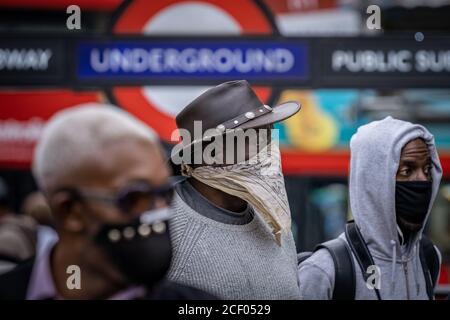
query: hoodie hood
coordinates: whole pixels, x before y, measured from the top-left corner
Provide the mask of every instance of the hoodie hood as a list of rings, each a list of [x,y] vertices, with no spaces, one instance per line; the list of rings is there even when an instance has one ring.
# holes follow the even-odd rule
[[[359,128],[350,141],[351,156],[350,177],[349,185],[350,205],[354,219],[373,255],[382,258],[395,260],[396,252],[401,252],[398,237],[398,229],[396,221],[395,204],[395,193],[396,177],[402,148],[409,142],[418,138],[422,138],[428,147],[432,163],[432,195],[426,218],[423,227],[411,241],[408,248],[413,248],[422,235],[423,229],[427,221],[438,190],[442,174],[442,170],[436,149],[433,135],[423,126],[395,119],[390,116],[382,120],[372,122]]]

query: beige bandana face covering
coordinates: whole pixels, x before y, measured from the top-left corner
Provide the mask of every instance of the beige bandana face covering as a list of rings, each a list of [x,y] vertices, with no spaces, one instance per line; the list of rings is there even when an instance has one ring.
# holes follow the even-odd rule
[[[184,176],[192,177],[214,188],[238,197],[246,201],[251,204],[257,213],[261,214],[264,220],[272,230],[276,241],[281,246],[281,233],[289,230],[291,225],[291,216],[281,168],[280,150],[277,143],[272,142],[252,158],[247,161],[232,165],[220,167],[204,166],[193,169],[186,164],[182,164],[182,172]]]

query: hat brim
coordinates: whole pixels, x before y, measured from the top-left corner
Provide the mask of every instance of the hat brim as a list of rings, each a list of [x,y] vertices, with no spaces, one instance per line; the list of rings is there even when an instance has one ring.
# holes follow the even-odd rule
[[[248,129],[261,127],[279,122],[285,120],[299,112],[301,108],[300,104],[294,101],[289,101],[273,107],[272,106],[272,111],[261,116],[250,120],[242,124],[232,130],[239,129],[245,130]],[[201,139],[197,140],[185,146],[181,149],[175,154],[173,154],[171,158],[183,152],[187,149],[191,149],[192,153],[195,145],[203,142],[207,138],[203,137]],[[212,138],[213,137],[209,137],[208,140]]]
[[[246,129],[255,128],[280,122],[294,115],[301,109],[301,105],[298,103],[293,101],[289,101],[279,105],[272,108],[272,111],[261,116],[248,121],[237,127],[241,129]]]

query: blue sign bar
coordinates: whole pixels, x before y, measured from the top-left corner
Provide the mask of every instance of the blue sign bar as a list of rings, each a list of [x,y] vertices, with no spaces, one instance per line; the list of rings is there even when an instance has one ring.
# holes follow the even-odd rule
[[[272,81],[304,81],[309,79],[308,56],[308,45],[304,42],[295,41],[261,40],[174,40],[146,39],[145,40],[83,41],[78,42],[77,49],[77,76],[79,80],[134,80],[138,79],[161,80],[212,80],[237,79],[244,78],[249,80]]]

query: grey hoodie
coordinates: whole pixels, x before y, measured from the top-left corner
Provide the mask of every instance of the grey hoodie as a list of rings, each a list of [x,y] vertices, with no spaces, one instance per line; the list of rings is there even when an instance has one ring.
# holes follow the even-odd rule
[[[432,196],[426,219],[428,218],[439,187],[442,174],[442,170],[434,142],[434,138],[428,130],[421,125],[417,125],[387,117],[382,120],[372,122],[359,128],[356,134],[352,138],[350,143],[351,155],[351,161],[349,187],[350,205],[355,222],[359,227],[375,263],[380,268],[380,291],[381,299],[428,299],[425,280],[422,269],[419,256],[419,242],[423,232],[423,228],[406,245],[401,245],[399,239],[399,230],[397,226],[395,215],[395,191],[396,175],[403,146],[415,138],[422,138],[427,143],[433,166],[432,173]],[[306,299],[331,299],[334,286],[334,265],[330,254],[324,249],[320,249],[298,266],[298,273],[301,298]],[[359,265],[353,255],[356,275],[356,282],[355,299],[377,299],[375,289],[369,289],[364,280]],[[339,237],[342,241],[346,241],[343,233]]]

